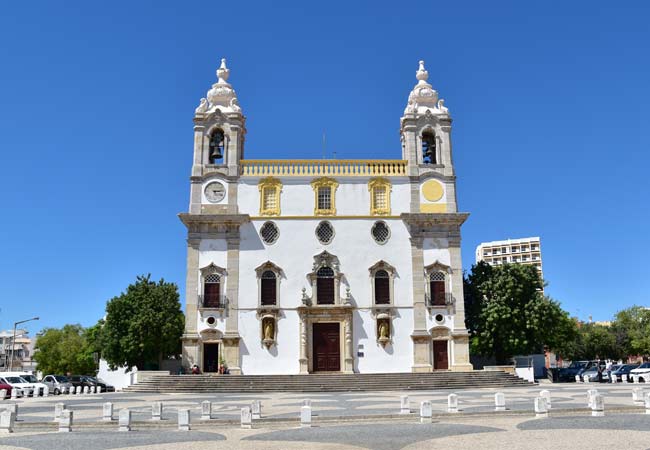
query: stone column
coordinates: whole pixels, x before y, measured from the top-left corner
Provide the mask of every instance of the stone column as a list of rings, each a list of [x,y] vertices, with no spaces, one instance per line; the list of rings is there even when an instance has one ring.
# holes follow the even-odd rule
[[[353,341],[352,328],[352,311],[349,311],[345,318],[344,327],[344,358],[345,364],[344,373],[354,373]]]
[[[299,360],[300,366],[300,373],[308,374],[308,367],[307,344],[307,316],[305,312],[299,312],[300,318],[300,356]]]
[[[187,239],[187,258],[186,295],[185,322],[185,331],[182,340],[182,356],[183,366],[187,368],[195,364],[199,364],[199,337],[197,332],[198,310],[198,302],[199,288],[198,284],[199,262],[199,249],[200,239]]]
[[[239,146],[241,129],[238,125],[234,125],[230,124],[230,133],[227,142],[227,149],[225,149],[226,155],[225,154],[228,170],[228,176],[239,176]]]
[[[202,168],[204,163],[203,156],[203,148],[204,136],[203,136],[205,128],[201,125],[194,125],[194,154],[192,170],[192,176],[202,176]]]
[[[238,318],[238,311],[239,261],[239,248],[240,244],[239,229],[235,233],[230,233],[227,237],[227,285],[226,289],[227,303],[226,331],[223,338],[224,355],[231,374],[241,374],[239,345]]]
[[[456,371],[465,371],[474,370],[469,360],[469,338],[465,323],[464,299],[463,286],[461,254],[460,243],[460,237],[452,237],[448,240],[452,272],[451,277],[452,293],[454,300],[454,330],[452,331],[453,343],[452,359],[450,369]]]
[[[429,372],[433,370],[431,359],[431,337],[429,333],[426,329],[426,313],[424,281],[423,237],[411,237],[412,272],[413,284],[413,303],[414,325],[412,336],[414,356],[414,364],[412,368],[412,372]]]

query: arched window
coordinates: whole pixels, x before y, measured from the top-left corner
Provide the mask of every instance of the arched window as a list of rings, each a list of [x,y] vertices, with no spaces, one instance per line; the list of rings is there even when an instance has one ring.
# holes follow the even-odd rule
[[[276,305],[277,299],[276,275],[272,270],[267,270],[262,273],[261,280],[261,305],[266,306],[272,305]]]
[[[317,280],[316,286],[317,288],[317,304],[335,304],[334,279],[334,271],[330,267],[324,266],[316,272]]]
[[[437,164],[436,151],[436,138],[434,133],[426,131],[422,135],[422,148],[423,164]]]
[[[429,277],[430,289],[430,293],[431,297],[430,299],[431,305],[436,306],[442,306],[446,305],[445,278],[444,272],[436,271],[430,273]]]
[[[221,129],[216,129],[212,134],[210,138],[209,145],[209,151],[208,158],[209,164],[219,164],[223,161],[225,141],[224,137],[224,133]]]
[[[390,278],[388,272],[384,270],[379,270],[375,272],[374,281],[374,286],[375,304],[380,305],[390,304]]]
[[[216,308],[220,307],[221,279],[220,274],[213,273],[206,276],[204,282],[203,303],[203,307],[210,308]]]

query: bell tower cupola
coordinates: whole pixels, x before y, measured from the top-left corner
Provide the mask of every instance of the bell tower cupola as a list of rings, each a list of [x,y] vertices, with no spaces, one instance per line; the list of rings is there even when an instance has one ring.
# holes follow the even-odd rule
[[[243,157],[245,134],[245,118],[239,105],[235,90],[228,82],[230,71],[227,67],[225,57],[216,71],[217,80],[208,91],[206,97],[201,99],[194,116],[194,158],[192,170],[192,176],[202,176],[212,172],[217,172],[227,176],[239,176],[239,162]]]

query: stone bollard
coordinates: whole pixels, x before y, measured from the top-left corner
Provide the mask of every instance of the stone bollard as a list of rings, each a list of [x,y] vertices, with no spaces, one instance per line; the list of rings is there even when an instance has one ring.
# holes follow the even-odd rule
[[[629,382],[628,378],[628,374],[623,374],[621,375],[622,381],[622,383],[627,383]]]
[[[77,386],[75,390],[76,395],[81,395],[83,392],[83,387],[81,386]]]
[[[650,415],[650,392],[647,392],[645,396],[645,413],[648,415]]]
[[[154,421],[158,421],[162,420],[163,407],[163,403],[161,402],[154,402],[152,406],[152,420]]]
[[[540,392],[540,397],[544,398],[546,401],[546,406],[548,410],[552,409],[551,402],[551,392],[548,390],[543,390],[541,391]]]
[[[548,417],[548,404],[546,398],[541,396],[534,399],[534,408],[536,417],[540,418],[547,417]]]
[[[638,405],[644,404],[643,403],[644,393],[642,388],[633,388],[632,392],[633,402]]]
[[[12,388],[11,393],[10,399],[14,400],[18,398],[18,389],[16,388]]]
[[[505,397],[504,393],[500,392],[496,393],[494,398],[495,404],[495,411],[504,411],[506,410],[505,403]]]
[[[618,379],[617,375],[616,375],[612,373],[612,374],[609,381],[610,381],[610,383],[614,384],[618,383]]]
[[[102,420],[105,421],[112,421],[113,419],[113,405],[111,402],[107,402],[103,404],[102,413]]]
[[[302,406],[307,406],[311,407],[312,405],[312,400],[310,399],[304,399],[302,403]]]
[[[191,428],[190,423],[190,410],[186,408],[182,409],[178,409],[178,427],[179,431],[190,431]]]
[[[597,394],[593,397],[592,406],[592,416],[597,417],[601,417],[605,415],[604,410],[604,398],[601,394]]]
[[[18,419],[18,404],[14,404],[9,404],[4,407],[6,411],[8,411],[12,412],[14,416],[14,420],[17,421]]]
[[[9,410],[5,410],[0,413],[0,433],[12,433],[15,421],[15,416],[13,412]]]
[[[96,386],[96,393],[101,394],[102,392],[102,387],[100,386]]]
[[[429,401],[423,401],[421,402],[420,413],[420,423],[431,423],[432,419],[432,409],[431,402]]]
[[[211,418],[211,402],[207,400],[201,403],[201,415],[200,420],[210,420]]]
[[[7,390],[5,389],[0,389],[0,400],[2,400],[6,399],[7,395]]]
[[[127,432],[131,431],[131,426],[132,412],[128,408],[119,410],[118,418],[119,432]]]
[[[448,410],[447,408],[448,413],[457,413],[458,411],[458,398],[457,394],[449,394],[448,397]]]
[[[54,415],[54,420],[55,422],[59,420],[61,417],[62,412],[66,407],[67,406],[63,403],[57,403],[55,404]]]
[[[90,388],[89,386],[85,386],[83,389],[83,393],[87,395],[90,394]]]
[[[49,395],[49,390],[48,386],[45,386],[42,391],[43,398],[44,397],[48,397]]]
[[[73,424],[73,411],[67,409],[63,409],[61,413],[59,420],[59,425],[58,432],[71,432]]]
[[[632,379],[633,383],[638,384],[639,382],[639,377],[635,375],[632,375]]]
[[[90,389],[90,393],[92,394],[96,394],[97,392],[97,386],[92,386]]]
[[[598,391],[595,389],[591,389],[587,391],[587,403],[588,403],[587,407],[590,408],[593,406],[593,399],[595,395],[598,395]]]
[[[409,397],[406,395],[402,395],[400,398],[400,414],[410,414],[410,404]]]
[[[251,409],[252,417],[253,420],[260,420],[262,415],[261,411],[262,409],[261,401],[259,400],[254,400],[251,405]]]
[[[252,415],[250,407],[244,407],[242,408],[241,409],[241,428],[250,429],[252,428]],[[301,408],[305,408],[304,406]]]
[[[300,423],[302,428],[306,428],[311,427],[312,419],[312,408],[309,406],[303,406],[301,407],[300,416]]]
[[[576,383],[580,383],[583,381],[580,379],[580,375],[576,375],[575,378]]]

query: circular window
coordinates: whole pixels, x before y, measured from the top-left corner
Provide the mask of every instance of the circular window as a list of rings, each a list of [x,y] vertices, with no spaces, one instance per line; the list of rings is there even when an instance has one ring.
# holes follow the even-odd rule
[[[213,316],[209,316],[206,320],[207,324],[211,326],[215,325],[216,321],[216,318]]]
[[[260,235],[263,241],[267,244],[272,244],[276,242],[279,237],[279,230],[276,224],[272,222],[265,222],[260,229]]]
[[[441,314],[436,314],[434,318],[435,321],[439,323],[445,322],[444,321],[444,316]]]
[[[379,244],[383,244],[387,242],[390,237],[390,230],[388,226],[385,222],[381,221],[376,221],[372,228],[371,232],[373,239]]]
[[[334,237],[334,229],[332,225],[328,221],[320,222],[315,231],[317,237],[320,243],[325,244],[330,244]]]

